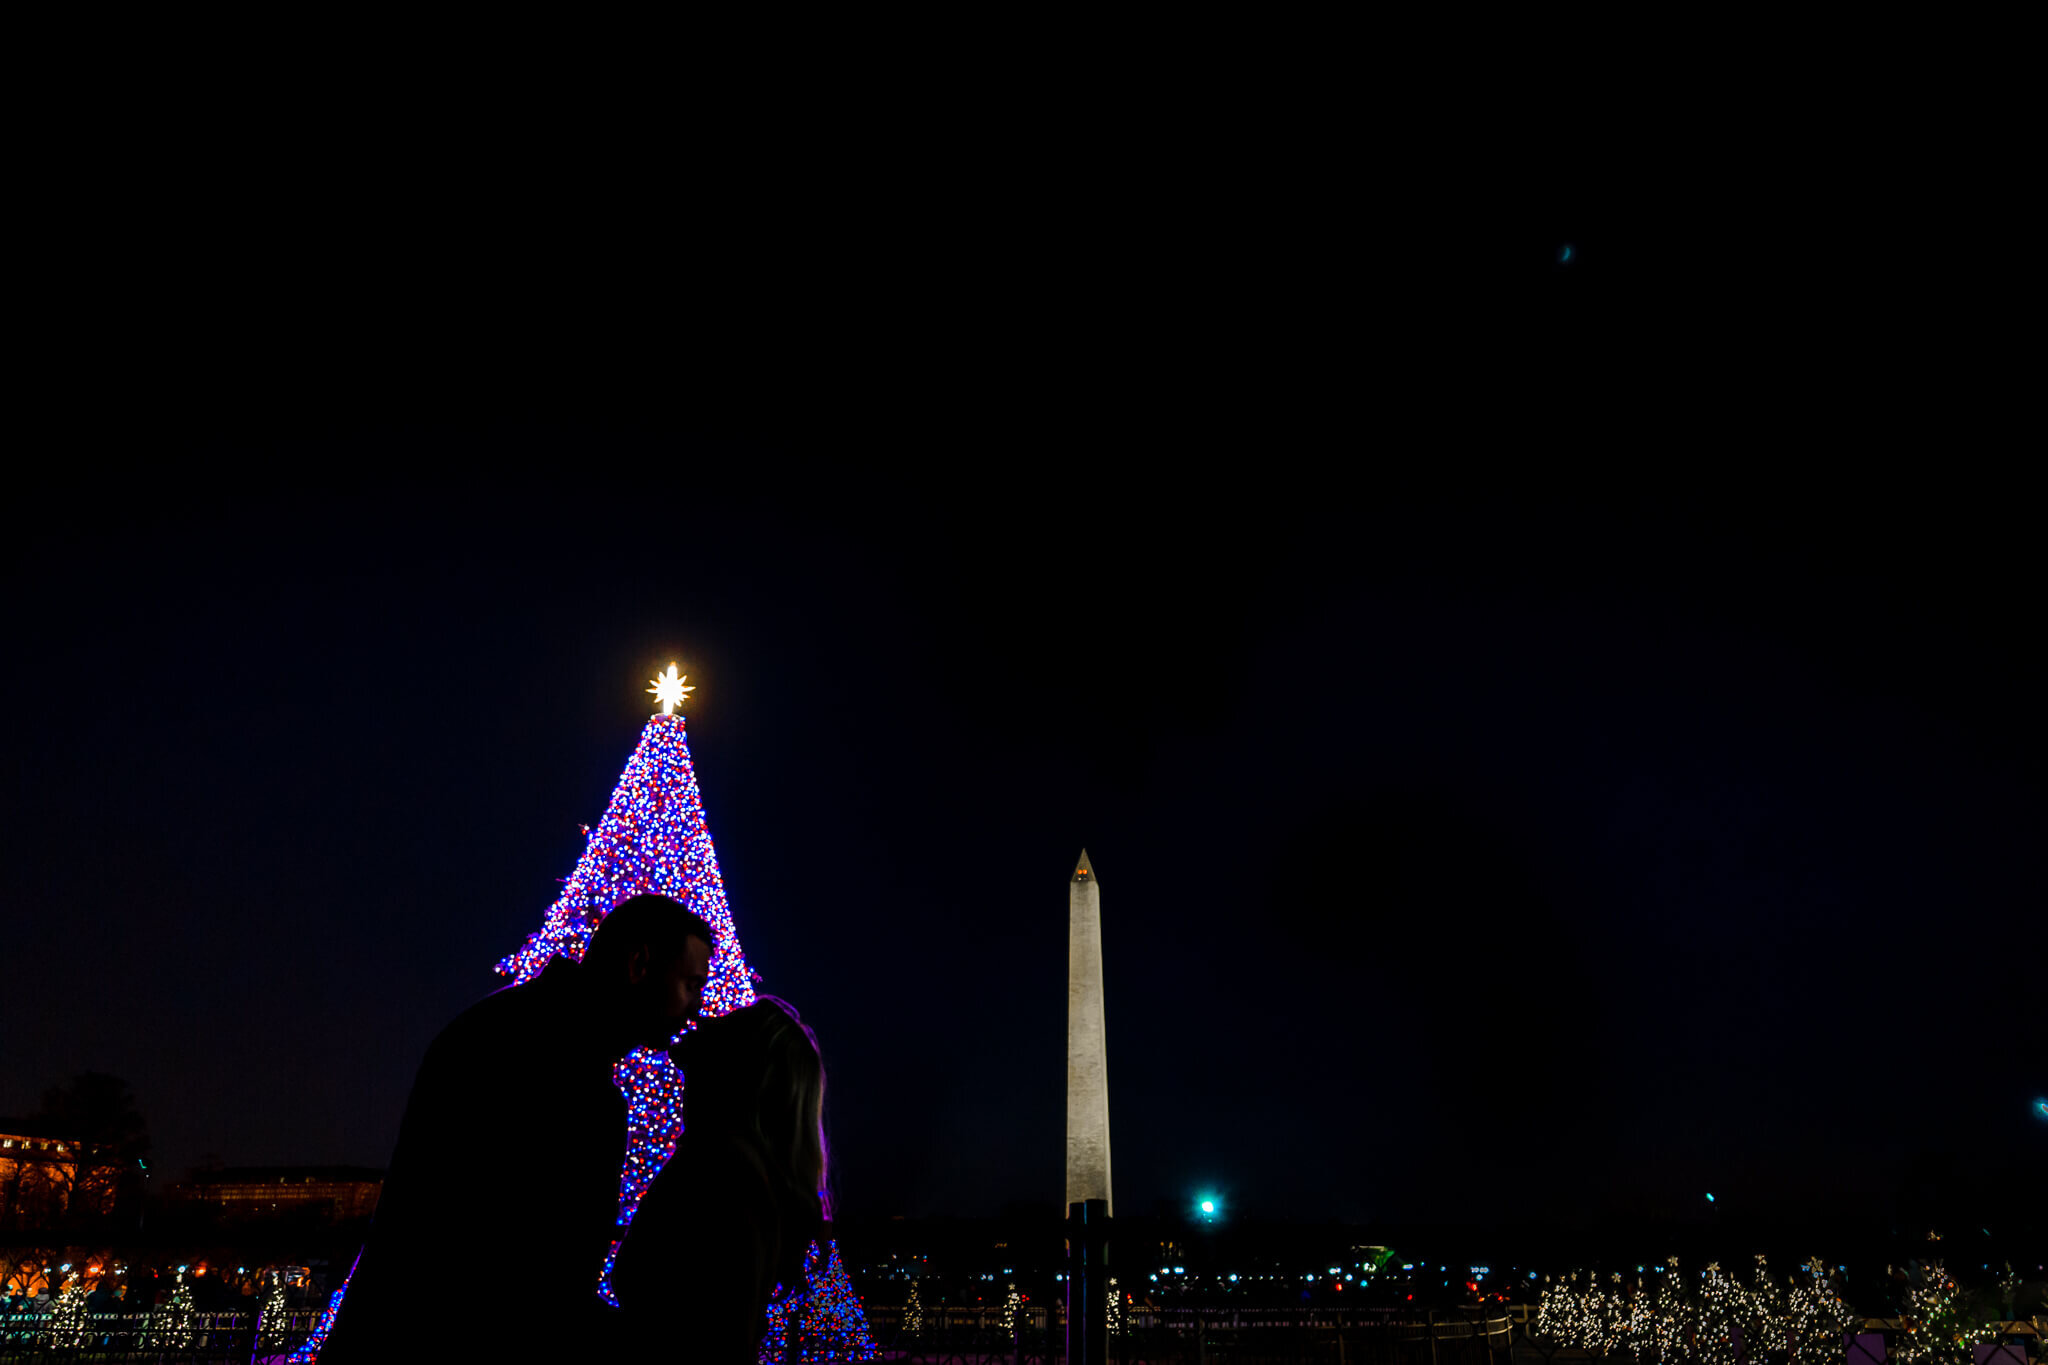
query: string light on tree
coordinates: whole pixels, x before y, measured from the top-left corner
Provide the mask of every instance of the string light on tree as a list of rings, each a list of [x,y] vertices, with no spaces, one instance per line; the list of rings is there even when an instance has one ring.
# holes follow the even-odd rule
[[[1795,1278],[1787,1298],[1788,1331],[1792,1349],[1803,1362],[1827,1359],[1841,1351],[1845,1335],[1861,1325],[1862,1320],[1840,1296],[1825,1266],[1818,1257],[1811,1257],[1806,1264],[1804,1281]]]
[[[84,1345],[86,1333],[86,1308],[87,1294],[82,1273],[68,1278],[54,1303],[44,1338],[46,1344],[61,1350],[74,1350]]]
[[[143,1344],[148,1349],[181,1349],[189,1344],[192,1334],[192,1321],[194,1314],[193,1288],[185,1280],[186,1266],[178,1266],[173,1290],[168,1302],[151,1313]]]
[[[1972,1365],[1975,1345],[1997,1339],[1997,1324],[1970,1322],[1963,1317],[1963,1303],[1959,1286],[1939,1259],[1917,1265],[1904,1303],[1907,1333],[1899,1355],[1911,1365]]]
[[[815,1242],[806,1257],[804,1283],[794,1294],[777,1296],[769,1305],[760,1358],[762,1365],[803,1365],[807,1362],[860,1362],[874,1360],[878,1354],[859,1301],[846,1272],[836,1242],[827,1241],[822,1248]]]
[[[258,1316],[256,1342],[259,1353],[274,1354],[283,1350],[289,1339],[289,1304],[283,1276],[273,1269],[270,1273],[270,1289]]]
[[[307,1339],[287,1357],[286,1365],[310,1365],[317,1360],[319,1350],[333,1326],[354,1271],[353,1265],[349,1274],[341,1287],[332,1292],[328,1304],[320,1315]]]
[[[917,1284],[912,1282],[902,1319],[902,1330],[906,1333],[917,1333],[923,1330],[923,1308]]]
[[[1653,1359],[1664,1362],[1676,1362],[1680,1360],[1692,1335],[1692,1307],[1684,1294],[1679,1258],[1669,1257],[1653,1302],[1650,1338]]]

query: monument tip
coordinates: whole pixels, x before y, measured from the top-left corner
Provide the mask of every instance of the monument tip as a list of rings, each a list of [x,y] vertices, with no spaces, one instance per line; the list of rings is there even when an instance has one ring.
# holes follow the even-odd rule
[[[1093,871],[1085,847],[1081,853],[1073,874],[1073,880],[1092,880]]]

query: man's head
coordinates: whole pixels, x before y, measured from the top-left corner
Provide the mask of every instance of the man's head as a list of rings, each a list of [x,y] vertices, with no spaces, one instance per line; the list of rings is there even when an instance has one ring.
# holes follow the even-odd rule
[[[600,921],[584,958],[585,967],[605,989],[622,991],[624,1022],[635,1046],[664,1047],[697,1013],[706,983],[714,940],[707,922],[667,897],[647,893],[622,902]]]

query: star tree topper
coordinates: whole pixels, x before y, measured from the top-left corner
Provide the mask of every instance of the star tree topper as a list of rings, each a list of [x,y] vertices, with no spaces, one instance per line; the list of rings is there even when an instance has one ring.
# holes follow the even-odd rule
[[[686,695],[696,688],[682,685],[687,675],[678,676],[676,665],[672,663],[664,674],[659,674],[651,680],[654,685],[648,689],[661,704],[662,714],[671,715],[675,707],[682,704]]]

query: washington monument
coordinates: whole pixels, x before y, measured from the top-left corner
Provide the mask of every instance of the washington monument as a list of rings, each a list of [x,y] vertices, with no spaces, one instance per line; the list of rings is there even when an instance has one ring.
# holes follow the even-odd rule
[[[1111,1181],[1104,1000],[1099,890],[1085,848],[1070,879],[1070,907],[1066,1156],[1066,1205],[1093,1199],[1111,1201]]]

